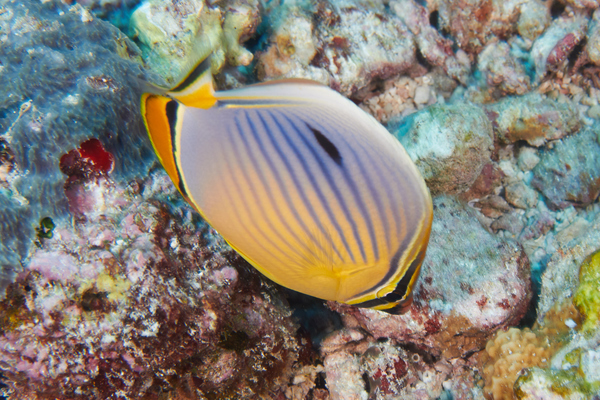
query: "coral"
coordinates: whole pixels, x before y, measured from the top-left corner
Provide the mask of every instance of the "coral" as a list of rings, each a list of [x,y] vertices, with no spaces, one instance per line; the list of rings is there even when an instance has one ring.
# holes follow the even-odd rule
[[[468,189],[478,176],[483,168],[490,160],[491,150],[493,146],[493,136],[491,124],[483,111],[479,107],[463,105],[434,105],[418,113],[412,115],[403,121],[395,134],[403,145],[420,171],[433,195],[443,193],[449,194],[462,192]]]
[[[6,299],[0,302],[0,363],[8,387],[5,391],[11,399],[34,398],[65,398],[74,399],[109,398],[118,392],[122,398],[226,398],[249,399],[261,394],[275,397],[285,391],[299,353],[296,324],[290,319],[290,310],[274,296],[274,286],[265,282],[182,202],[165,172],[155,171],[143,181],[127,187],[117,184],[106,176],[87,182],[89,208],[83,209],[73,225],[63,222],[56,224],[51,238],[44,238],[32,255],[28,267],[8,289]]]
[[[541,34],[551,22],[550,11],[546,4],[539,0],[530,0],[520,6],[520,14],[517,23],[517,30],[520,35],[528,40],[533,41]]]
[[[14,277],[13,273],[20,270],[36,238],[35,229],[43,218],[51,218],[57,225],[68,218],[68,201],[64,192],[65,176],[60,170],[59,163],[60,157],[94,137],[112,155],[114,164],[110,173],[115,181],[120,183],[145,175],[154,157],[151,145],[147,139],[139,113],[139,98],[142,88],[142,80],[151,78],[137,62],[140,53],[136,46],[114,26],[95,18],[86,10],[78,5],[69,8],[59,1],[42,2],[4,2],[0,22],[0,58],[2,62],[0,74],[0,153],[4,170],[0,195],[0,298],[3,289]]]
[[[505,187],[505,195],[506,199],[509,203],[515,207],[525,209],[533,207],[537,204],[538,197],[536,192],[531,187],[527,186],[524,182],[520,181],[509,185]]]
[[[483,367],[483,377],[485,381],[484,392],[487,398],[495,400],[506,400],[515,399],[514,385],[522,370],[532,367],[544,367],[548,365],[553,354],[560,348],[570,331],[570,321],[577,325],[582,321],[572,304],[568,303],[562,307],[558,307],[546,315],[543,325],[536,325],[531,329],[527,328],[521,329],[511,328],[506,331],[499,330],[491,340],[487,342],[484,354],[481,359]]]
[[[152,69],[162,75],[171,83],[176,83],[190,68],[196,62],[212,54],[212,68],[216,74],[223,66],[226,59],[230,65],[249,65],[253,58],[252,54],[239,44],[250,38],[260,23],[260,16],[257,1],[233,0],[216,8],[201,0],[170,1],[146,0],[132,14],[129,27],[131,34],[140,42],[144,57]]]
[[[555,140],[578,131],[581,126],[579,116],[574,104],[567,102],[560,102],[548,99],[538,94],[532,93],[523,96],[506,98],[494,104],[486,106],[486,113],[492,122],[496,139],[503,143],[513,143],[520,140],[526,140],[530,145],[538,147],[542,145],[548,140]]]
[[[329,304],[333,308],[341,312],[344,323],[349,329],[359,327],[376,338],[389,338],[401,343],[411,343],[436,358],[450,358],[463,357],[471,352],[480,350],[489,336],[499,327],[517,323],[525,313],[531,297],[529,263],[520,246],[514,241],[500,239],[485,230],[479,223],[471,211],[453,197],[440,196],[434,199],[434,218],[428,252],[422,266],[421,277],[414,290],[414,304],[407,314],[397,316],[366,309],[357,309],[349,306]]]
[[[297,6],[288,8],[277,22],[269,39],[270,45],[259,57],[257,67],[259,80],[268,80],[278,78],[309,78],[329,85],[346,96],[361,99],[370,93],[374,85],[386,79],[415,69],[415,47],[412,35],[399,18],[390,14],[384,16],[385,9],[374,4],[368,7],[352,2],[338,4],[321,0],[307,11]]]
[[[573,299],[573,303],[577,306],[579,311],[586,318],[582,329],[590,331],[599,328],[600,316],[600,252],[595,252],[586,258],[581,265],[579,273],[579,285]]]
[[[531,399],[554,399],[558,400],[565,399],[591,399],[595,398],[600,388],[600,382],[588,382],[580,373],[576,368],[564,370],[553,370],[534,367],[527,370],[519,377],[515,383],[515,392],[516,398],[520,400]]]
[[[412,0],[396,0],[390,2],[390,8],[407,26],[414,35],[418,50],[429,64],[440,67],[451,77],[464,84],[467,82],[470,66],[470,61],[464,52],[460,51],[455,54],[452,48],[452,41],[442,36],[430,23],[431,14],[427,8]]]
[[[596,156],[600,151],[600,145],[597,140],[599,130],[595,127],[591,127],[562,140],[554,145],[552,149],[546,149],[541,152],[541,160],[533,170],[533,178],[531,185],[543,194],[549,207],[553,209],[563,209],[572,205],[582,207],[589,205],[597,199],[600,193],[600,159]]]

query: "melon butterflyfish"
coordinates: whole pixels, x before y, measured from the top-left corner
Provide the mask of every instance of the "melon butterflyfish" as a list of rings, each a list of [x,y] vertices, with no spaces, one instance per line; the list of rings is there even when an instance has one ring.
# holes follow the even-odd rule
[[[316,297],[397,314],[405,312],[412,303],[412,289],[418,277],[427,248],[433,215],[431,197],[422,177],[402,146],[383,126],[348,99],[330,88],[311,81],[298,79],[273,81],[225,91],[215,91],[209,69],[204,60],[174,88],[159,94],[147,93],[142,96],[142,114],[155,151],[167,172],[183,196],[224,239],[252,265],[270,279],[290,289]]]

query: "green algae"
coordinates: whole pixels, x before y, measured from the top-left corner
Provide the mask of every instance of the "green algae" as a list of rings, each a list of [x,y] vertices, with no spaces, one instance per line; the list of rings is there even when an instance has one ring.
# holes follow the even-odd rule
[[[596,251],[583,262],[580,268],[579,278],[580,283],[573,299],[574,304],[585,318],[582,329],[587,332],[590,332],[598,329],[600,310],[600,251]]]

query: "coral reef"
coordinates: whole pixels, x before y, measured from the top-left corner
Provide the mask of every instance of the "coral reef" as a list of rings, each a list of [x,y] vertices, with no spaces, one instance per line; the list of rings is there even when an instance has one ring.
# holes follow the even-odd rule
[[[597,140],[600,129],[596,127],[581,131],[577,134],[564,139],[542,153],[540,161],[533,170],[532,186],[539,190],[545,197],[547,205],[553,209],[563,209],[571,205],[586,206],[595,201],[600,193],[600,160],[597,156],[600,152],[600,145]]]
[[[1,390],[11,399],[35,398],[330,399],[492,399],[593,398],[600,396],[600,340],[598,287],[600,108],[600,6],[597,0],[477,0],[421,1],[317,0],[313,1],[201,0],[51,0],[23,2],[0,0],[0,352]],[[398,136],[421,169],[434,195],[435,213],[431,242],[414,291],[414,306],[403,316],[310,299],[280,288],[255,273],[184,201],[156,163],[139,115],[139,96],[149,81],[164,86],[178,80],[195,61],[209,54],[219,88],[278,78],[308,78],[330,86],[356,102]]]
[[[494,338],[487,342],[485,351],[481,359],[483,366],[483,377],[485,381],[484,392],[487,398],[498,400],[508,400],[524,397],[516,396],[514,388],[516,379],[522,380],[521,371],[533,367],[545,367],[549,365],[551,358],[564,343],[574,326],[578,326],[581,322],[581,318],[576,309],[569,303],[548,313],[542,325],[536,325],[531,329],[527,328],[521,329],[511,328],[506,331],[498,331]]]
[[[215,73],[222,68],[226,60],[231,65],[249,65],[253,58],[251,53],[239,44],[248,39],[255,31],[260,22],[259,6],[258,1],[249,1],[233,0],[214,8],[202,0],[170,1],[166,2],[159,0],[146,0],[132,14],[129,26],[132,35],[140,42],[144,57],[152,69],[164,76],[171,83],[177,83],[189,70],[194,63],[212,54],[212,66]]]
[[[562,102],[554,101],[543,97],[538,94],[532,93],[521,97],[509,97],[486,107],[486,111],[493,124],[496,139],[503,143],[513,143],[523,139],[533,146],[539,147],[548,141],[558,139],[580,130],[581,124],[578,112],[574,105],[568,101]]]
[[[451,197],[440,196],[434,200],[434,219],[428,253],[422,267],[421,277],[414,294],[414,305],[407,314],[398,316],[389,315],[375,311],[330,303],[330,307],[341,312],[344,323],[348,328],[361,328],[376,338],[390,338],[400,343],[411,343],[434,357],[452,358],[463,357],[471,352],[480,350],[487,339],[496,329],[516,323],[524,314],[529,304],[530,296],[529,263],[520,246],[513,241],[501,240],[484,230],[472,213],[459,201]]]
[[[164,172],[157,171],[133,187],[124,187],[105,177],[89,180],[77,202],[90,205],[82,208],[79,222],[72,226],[60,224],[54,228],[52,238],[42,238],[26,270],[7,290],[6,299],[0,303],[0,364],[9,387],[10,398],[66,398],[75,399],[108,398],[119,392],[122,398],[155,398],[162,396],[182,398],[253,398],[254,394],[275,395],[285,390],[298,354],[297,327],[290,318],[289,308],[277,300],[273,287],[265,282],[179,200],[177,192]]]
[[[510,47],[506,42],[500,41],[493,41],[484,47],[478,57],[478,68],[485,79],[486,83],[489,87],[499,91],[499,95],[515,94],[521,95],[529,91],[530,82],[524,67],[511,53]]]
[[[423,176],[433,196],[442,193],[450,194],[457,193],[467,190],[479,175],[484,166],[489,162],[493,145],[493,134],[490,122],[483,111],[479,108],[474,106],[434,105],[405,119],[395,134],[401,142]]]
[[[113,179],[118,182],[124,182],[146,174],[148,166],[154,159],[152,148],[144,133],[143,123],[139,118],[139,98],[142,80],[151,78],[136,61],[141,56],[136,46],[113,25],[95,18],[81,6],[68,7],[58,2],[4,2],[0,22],[0,58],[2,62],[0,73],[0,139],[4,172],[1,177],[2,187],[0,191],[0,293],[14,277],[14,273],[19,271],[36,237],[35,228],[43,218],[48,217],[57,222],[68,218],[68,203],[64,194],[65,176],[60,170],[59,161],[62,156],[91,138],[97,138],[114,159]]]
[[[371,86],[381,81],[400,74],[406,73],[415,68],[415,48],[413,36],[399,18],[390,14],[384,15],[384,7],[363,7],[352,2],[338,4],[320,1],[314,10],[306,10],[297,6],[290,7],[279,20],[269,40],[271,45],[259,56],[257,68],[259,80],[296,77],[312,79],[329,85],[349,97],[362,98],[372,90]]]

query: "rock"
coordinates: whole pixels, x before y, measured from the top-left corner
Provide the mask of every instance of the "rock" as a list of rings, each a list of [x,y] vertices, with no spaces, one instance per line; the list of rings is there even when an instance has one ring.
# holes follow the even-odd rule
[[[523,147],[519,150],[518,157],[518,167],[523,171],[530,171],[539,163],[540,159],[537,155],[537,149],[528,147]]]
[[[126,398],[176,398],[184,389],[204,397],[249,399],[260,393],[283,393],[293,374],[292,367],[298,358],[299,344],[296,334],[298,328],[290,317],[291,311],[274,296],[274,288],[235,253],[184,203],[165,172],[160,170],[152,173],[138,186],[127,187],[105,178],[87,182],[86,186],[101,189],[90,197],[93,206],[72,225],[58,223],[49,235],[40,239],[28,266],[16,282],[8,286],[6,298],[0,302],[0,362],[8,390],[19,398],[110,398],[117,391]]]
[[[113,26],[94,17],[81,6],[68,7],[60,2],[45,2],[15,2],[3,4],[0,20],[0,58],[2,62],[0,74],[0,157],[3,166],[0,170],[0,256],[0,297],[6,284],[12,280],[10,271],[19,272],[36,238],[36,229],[44,218],[50,218],[58,225],[70,219],[69,206],[64,187],[68,176],[60,171],[60,158],[94,137],[115,162],[110,170],[93,172],[110,176],[118,184],[146,175],[155,157],[140,116],[139,103],[145,80],[158,80],[140,67],[141,53],[135,44]]]
[[[588,221],[587,228],[575,237],[567,237],[567,241],[560,241],[556,243],[557,251],[553,253],[542,276],[542,284],[539,303],[538,304],[538,320],[541,321],[548,311],[552,308],[555,303],[561,303],[571,298],[574,294],[579,284],[579,268],[585,258],[597,250],[600,242],[600,215],[596,215]]]
[[[494,104],[488,105],[486,109],[487,115],[491,119],[496,137],[501,143],[513,143],[523,139],[530,145],[538,147],[542,145],[548,140],[555,140],[578,131],[581,124],[576,106],[569,102],[559,102],[545,98],[535,92],[523,96],[506,98]]]
[[[524,227],[524,224],[520,215],[514,212],[510,212],[502,215],[495,221],[489,227],[495,232],[502,230],[509,232],[514,237],[518,237]]]
[[[480,174],[476,179],[467,192],[466,192],[460,196],[468,202],[474,200],[478,200],[490,195],[502,187],[502,181],[504,174],[498,166],[491,162],[484,166]]]
[[[512,209],[508,203],[503,197],[496,195],[492,194],[481,199],[473,203],[473,207],[480,210],[481,213],[487,217],[492,218],[499,218],[507,212],[511,211]]]
[[[465,105],[435,105],[408,117],[395,133],[425,179],[432,194],[447,193],[457,193],[466,191],[479,175],[483,168],[490,160],[492,144],[492,134],[491,125],[483,112],[479,107]]]
[[[598,66],[600,66],[600,10],[596,10],[593,15],[593,19],[589,22],[587,36],[587,41],[585,49],[589,61]]]
[[[522,1],[478,0],[463,1],[455,0],[449,1],[435,0],[427,3],[431,11],[437,10],[439,14],[439,22],[440,28],[450,32],[455,39],[459,47],[468,53],[479,53],[487,43],[497,38],[511,37],[516,28],[516,23],[519,17],[519,7]]]
[[[509,203],[515,207],[523,209],[527,209],[535,206],[538,200],[536,191],[521,181],[509,185],[505,187],[505,195],[506,199]]]
[[[511,94],[515,94],[522,95],[529,91],[529,79],[522,64],[512,56],[510,48],[506,42],[500,41],[494,41],[485,46],[478,57],[478,69],[482,74],[488,86],[492,89],[499,90],[502,95]]]
[[[545,76],[548,71],[556,71],[564,68],[568,60],[568,56],[586,35],[587,29],[587,19],[578,15],[573,17],[560,17],[554,20],[542,35],[537,38],[532,47],[530,54],[530,59],[534,63],[536,72],[536,81],[538,82]]]
[[[480,350],[494,330],[516,323],[524,314],[528,306],[531,294],[530,289],[529,262],[522,249],[516,242],[501,239],[487,232],[479,223],[474,215],[455,199],[448,197],[436,197],[434,201],[434,219],[428,252],[422,267],[421,277],[416,286],[413,307],[404,315],[395,316],[372,310],[355,308],[329,302],[329,306],[341,312],[345,325],[353,328],[360,327],[375,338],[389,338],[400,344],[411,344],[435,357],[449,358],[462,357],[471,352]]]
[[[215,73],[223,67],[226,58],[230,65],[249,65],[253,58],[252,53],[240,46],[240,43],[250,38],[255,31],[260,22],[259,6],[257,1],[244,1],[232,0],[221,6],[227,13],[218,7],[209,7],[204,1],[198,0],[169,1],[155,0],[146,0],[132,14],[129,27],[132,36],[136,37],[139,42],[146,60],[153,70],[161,74],[172,84],[178,83],[189,71],[194,64],[212,54],[211,64]]]
[[[597,140],[598,134],[597,128],[592,127],[556,143],[553,148],[541,151],[541,161],[533,170],[534,175],[531,185],[542,193],[551,209],[563,209],[572,205],[584,207],[595,201],[600,193],[600,159],[597,155],[600,151],[600,145]]]
[[[533,41],[544,31],[551,21],[550,11],[544,2],[537,0],[531,0],[523,3],[520,7],[520,14],[517,23],[517,30],[520,35],[528,40]]]
[[[415,48],[413,36],[400,19],[390,14],[383,17],[384,9],[370,4],[369,8],[354,1],[338,5],[323,1],[305,11],[297,6],[290,7],[272,21],[275,28],[269,40],[270,44],[266,51],[259,56],[257,68],[259,80],[269,80],[279,78],[306,78],[315,80],[329,85],[346,96],[361,100],[372,91],[374,84],[397,75],[408,72],[415,67]],[[317,52],[305,51],[300,55],[296,55],[296,47],[301,48],[315,46]]]
[[[430,14],[429,10],[425,7],[412,0],[395,0],[390,2],[390,8],[407,26],[414,35],[418,49],[422,55],[431,65],[440,67],[451,77],[464,84],[466,83],[470,68],[470,60],[465,56],[461,56],[458,52],[455,54],[452,48],[452,41],[442,36],[429,22]],[[459,51],[464,55],[464,52]]]

